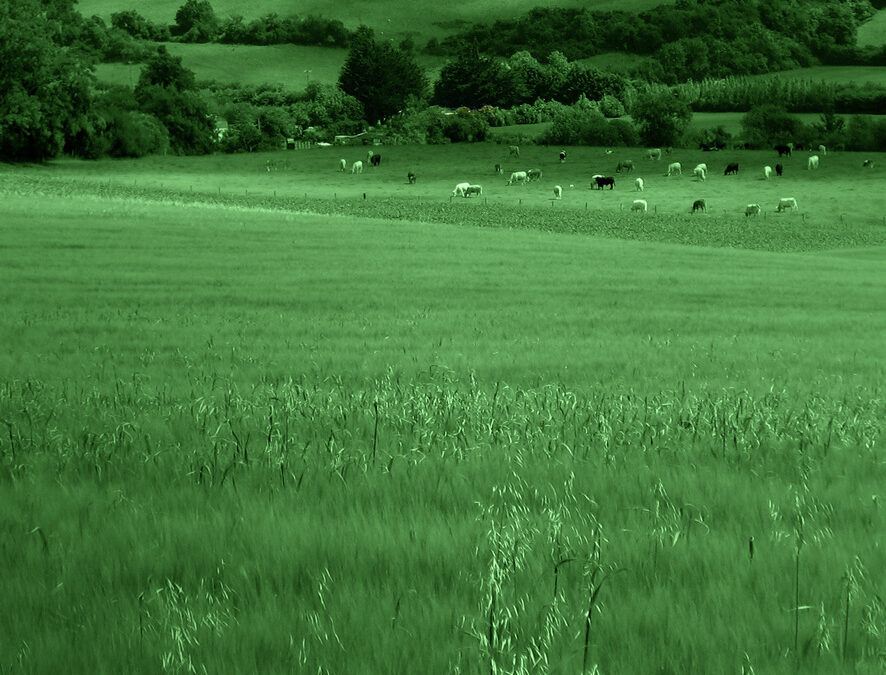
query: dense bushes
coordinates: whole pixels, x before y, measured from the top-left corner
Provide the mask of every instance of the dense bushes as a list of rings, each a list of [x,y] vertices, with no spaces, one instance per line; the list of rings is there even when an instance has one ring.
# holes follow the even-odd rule
[[[474,49],[466,48],[459,53],[455,59],[444,66],[434,88],[433,103],[450,107],[467,106],[478,108],[487,105],[511,107],[540,99],[555,100],[571,105],[582,96],[597,100],[607,97],[606,112],[614,117],[628,84],[621,76],[568,60],[561,52],[550,53],[545,62],[540,62],[527,52],[519,52],[504,60],[482,55]]]
[[[586,100],[569,107],[565,107],[555,115],[551,128],[542,138],[542,143],[559,145],[640,146],[640,139],[635,127],[625,120],[608,120],[600,111],[598,105]]]
[[[868,0],[835,3],[822,0],[720,0],[713,2],[678,0],[674,5],[663,5],[641,13],[562,8],[536,8],[516,19],[476,25],[462,33],[428,45],[428,52],[460,53],[466,45],[473,45],[481,53],[505,57],[521,50],[543,56],[557,49],[573,61],[608,51],[617,51],[651,55],[652,61],[642,74],[670,84],[692,78],[758,73],[809,65],[816,59],[830,62],[861,58],[854,45],[857,26],[874,12]]]

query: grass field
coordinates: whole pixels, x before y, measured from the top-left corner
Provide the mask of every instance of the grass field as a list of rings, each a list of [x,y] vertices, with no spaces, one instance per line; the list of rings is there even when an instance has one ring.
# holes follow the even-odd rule
[[[195,73],[197,80],[215,80],[219,82],[249,85],[269,84],[282,85],[288,90],[302,91],[309,80],[332,84],[336,83],[347,54],[345,49],[288,45],[257,46],[241,45],[167,43],[167,48],[173,55],[181,57],[183,65]],[[103,82],[135,86],[142,68],[141,64],[108,64],[96,65],[96,77]],[[416,61],[427,73],[433,82],[437,77],[444,61],[442,57],[418,55]]]
[[[710,672],[877,673],[885,653],[883,465],[886,233],[875,171],[863,173],[854,154],[829,155],[812,175],[794,157],[781,183],[765,183],[748,170],[727,180],[713,168],[731,157],[688,152],[677,157],[686,165],[704,158],[713,169],[707,184],[660,177],[643,167],[652,214],[621,212],[635,195],[621,178],[612,194],[585,190],[589,174],[614,162],[598,148],[572,148],[561,166],[553,149],[524,147],[521,165],[544,168],[543,183],[509,188],[490,169],[495,160],[510,164],[505,147],[382,147],[383,165],[356,176],[335,171],[338,155],[354,160],[364,148],[332,148],[263,155],[56,163],[43,167],[0,167],[0,374],[0,567],[0,670],[5,672],[640,673]],[[765,204],[788,190],[806,212],[747,220],[731,210],[753,194]],[[462,178],[485,184],[484,200],[447,200],[453,184]],[[694,196],[708,197],[708,215],[680,215]],[[546,199],[553,181],[576,184],[557,204]],[[765,153],[736,154],[743,167],[776,160]],[[548,231],[578,221],[583,232]]]
[[[860,46],[879,46],[886,43],[886,10],[881,9],[875,13],[873,17],[858,28],[857,35],[857,44]]]
[[[757,75],[752,77],[766,78],[771,77],[776,77],[780,79],[790,78],[804,80],[835,82],[854,82],[860,84],[869,83],[881,85],[886,85],[886,66],[814,66],[812,67],[795,69]]]

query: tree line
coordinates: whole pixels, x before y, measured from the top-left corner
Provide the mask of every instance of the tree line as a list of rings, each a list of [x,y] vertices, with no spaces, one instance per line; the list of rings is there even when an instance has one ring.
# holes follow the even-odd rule
[[[526,50],[495,58],[470,45],[465,46],[444,67],[433,85],[418,66],[413,52],[376,38],[372,30],[362,26],[349,37],[351,46],[336,85],[310,84],[304,92],[287,91],[283,87],[201,83],[162,45],[152,45],[135,88],[98,84],[90,69],[100,55],[87,38],[94,23],[73,11],[74,0],[9,0],[0,7],[0,159],[40,161],[64,153],[82,157],[133,156],[166,152],[189,154],[267,150],[279,147],[284,139],[330,140],[336,134],[356,134],[372,124],[396,141],[430,143],[484,140],[490,126],[537,122],[551,123],[544,141],[557,144],[650,145],[697,144],[704,147],[762,143],[787,131],[753,133],[753,123],[741,141],[716,128],[685,135],[692,110],[754,110],[780,100],[784,114],[792,110],[824,111],[831,116],[823,129],[791,128],[790,135],[827,139],[830,144],[881,149],[886,138],[879,122],[859,118],[845,125],[838,112],[883,112],[886,96],[883,88],[765,78],[732,77],[671,86],[628,78],[572,61],[555,49],[542,62]],[[227,121],[226,129],[216,128],[220,117]]]
[[[643,12],[603,11],[584,8],[536,8],[517,18],[476,25],[467,30],[439,41],[433,38],[426,46],[426,51],[454,56],[469,45],[486,54],[505,56],[521,50],[543,56],[556,49],[572,61],[612,51],[646,55],[651,58],[630,74],[644,79],[672,84],[690,79],[752,74],[809,66],[817,63],[862,64],[886,63],[886,49],[860,49],[854,45],[859,24],[874,15],[875,9],[869,0],[845,0],[841,2],[822,0],[678,0],[673,4],[664,4]]]

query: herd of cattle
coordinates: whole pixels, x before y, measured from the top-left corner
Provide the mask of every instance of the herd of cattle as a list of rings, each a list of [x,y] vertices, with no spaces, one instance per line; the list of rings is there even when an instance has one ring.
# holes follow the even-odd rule
[[[506,186],[519,185],[541,181],[543,174],[541,168],[513,171],[506,182]],[[460,182],[452,191],[451,196],[468,198],[483,195],[483,186],[468,182]],[[615,177],[596,174],[591,177],[590,190],[615,189]],[[827,148],[823,145],[818,145],[818,154],[809,155],[806,169],[812,171],[819,169],[820,156],[827,156]],[[797,210],[797,200],[793,197],[781,197],[775,211]],[[706,182],[708,173],[707,163],[700,163],[692,169],[692,176],[698,182]],[[618,161],[615,174],[630,173],[636,168],[631,159]],[[794,150],[793,143],[773,147],[779,158],[784,156],[791,157]],[[670,162],[665,177],[682,176],[682,166],[680,162]],[[367,163],[375,168],[380,165],[381,155],[371,150],[367,152]],[[697,198],[692,204],[690,213],[706,212],[706,200]],[[649,203],[644,199],[635,199],[630,210],[647,212]],[[646,158],[655,161],[661,160],[662,148],[651,148],[646,151]],[[758,215],[761,211],[760,204],[748,203],[745,209],[745,216]],[[739,163],[727,163],[723,176],[738,175]],[[363,160],[354,161],[351,167],[351,174],[362,173],[364,165]],[[643,192],[645,187],[644,178],[636,177],[633,184],[635,191]],[[774,168],[766,164],[762,169],[762,180],[769,180]],[[509,147],[509,158],[520,158],[520,147],[514,145]],[[555,185],[553,189],[554,199],[562,199],[562,185]],[[774,165],[775,176],[783,176],[784,166],[779,162]],[[347,172],[347,160],[340,159],[339,172]],[[416,183],[416,174],[411,171],[407,175],[408,184]],[[503,175],[503,166],[497,162],[494,167],[495,174]],[[874,168],[874,161],[867,159],[861,165],[866,168]],[[560,163],[566,162],[567,152],[563,149],[559,154]],[[665,151],[670,154],[671,148]],[[609,149],[606,154],[613,153]]]

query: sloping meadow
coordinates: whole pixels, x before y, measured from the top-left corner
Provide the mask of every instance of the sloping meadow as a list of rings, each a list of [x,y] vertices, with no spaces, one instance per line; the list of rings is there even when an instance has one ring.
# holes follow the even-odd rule
[[[0,206],[0,287],[4,377],[0,383],[0,598],[0,666],[22,672],[625,673],[670,672],[862,672],[879,668],[886,650],[883,423],[881,313],[877,260],[754,252],[548,235],[530,230],[579,231],[654,242],[723,236],[733,228],[728,218],[687,219],[547,209],[501,209],[476,203],[266,199],[19,179]],[[776,232],[759,250],[825,249],[800,231],[802,218],[787,217],[797,240]],[[875,229],[856,228],[854,243],[881,244]],[[835,226],[832,247],[852,245]],[[299,215],[299,211],[338,213],[349,218]]]

